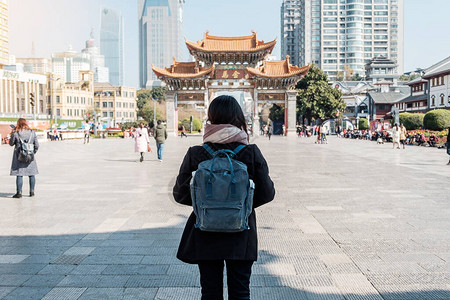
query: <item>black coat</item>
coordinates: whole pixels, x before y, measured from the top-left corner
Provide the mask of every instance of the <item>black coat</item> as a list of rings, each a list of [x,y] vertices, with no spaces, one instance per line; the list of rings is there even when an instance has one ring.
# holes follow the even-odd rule
[[[177,258],[187,263],[195,263],[206,260],[222,260],[227,259],[256,261],[258,249],[257,244],[257,236],[255,211],[253,210],[249,217],[249,225],[250,229],[235,233],[227,233],[205,232],[193,227],[196,220],[195,214],[192,212],[187,222],[182,236],[177,255]],[[252,144],[246,147],[238,153],[236,159],[246,164],[248,168],[249,177],[254,181],[255,185],[253,208],[263,205],[273,200],[275,193],[274,185],[269,176],[269,172],[267,164],[262,154],[257,146]],[[192,172],[198,169],[198,163],[212,158],[202,146],[195,146],[190,148],[185,156],[173,190],[173,194],[176,201],[181,204],[192,206],[192,202],[190,194],[190,181],[192,177]],[[234,150],[240,143],[218,144],[209,144],[213,150],[224,149]]]

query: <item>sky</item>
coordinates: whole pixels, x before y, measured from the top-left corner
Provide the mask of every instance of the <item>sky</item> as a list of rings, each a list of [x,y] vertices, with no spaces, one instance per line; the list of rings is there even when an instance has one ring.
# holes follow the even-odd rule
[[[63,52],[72,44],[73,49],[79,51],[85,47],[85,42],[88,38],[93,27],[97,44],[99,44],[100,10],[104,6],[122,11],[125,24],[125,66],[124,85],[138,87],[139,82],[137,0],[9,0],[10,53],[18,57],[30,57],[33,41],[35,46],[35,57],[50,57],[52,52]],[[251,30],[256,30],[259,39],[269,41],[280,37],[280,7],[283,0],[186,0],[184,8],[184,34],[187,39],[193,41],[201,40],[208,29],[212,35],[236,36],[251,34]],[[428,67],[450,55],[450,19],[447,15],[450,10],[450,0],[405,0],[404,72]],[[280,48],[278,44],[273,53],[280,59]]]

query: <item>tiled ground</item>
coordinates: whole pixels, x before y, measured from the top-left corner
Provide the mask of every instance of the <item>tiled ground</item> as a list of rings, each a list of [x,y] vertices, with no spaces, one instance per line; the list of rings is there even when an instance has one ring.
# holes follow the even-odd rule
[[[400,150],[366,141],[342,140],[331,137],[328,145],[317,145],[310,139],[274,137],[270,142],[263,137],[255,140],[266,157],[277,190],[276,201],[257,209],[259,232],[259,262],[254,266],[251,285],[252,299],[260,300],[313,299],[450,299],[450,167],[445,165],[448,159],[444,150],[416,147]],[[139,163],[131,140],[93,140],[89,146],[77,141],[44,143],[37,157],[40,174],[37,178],[36,198],[10,199],[14,191],[14,178],[8,176],[12,149],[5,145],[0,146],[0,209],[0,299],[199,299],[200,293],[198,272],[195,266],[184,264],[174,257],[184,224],[191,209],[177,204],[171,199],[170,192],[181,161],[188,146],[202,142],[198,136],[182,139],[171,137],[166,145],[164,161],[159,163],[153,154],[147,154],[145,162]]]

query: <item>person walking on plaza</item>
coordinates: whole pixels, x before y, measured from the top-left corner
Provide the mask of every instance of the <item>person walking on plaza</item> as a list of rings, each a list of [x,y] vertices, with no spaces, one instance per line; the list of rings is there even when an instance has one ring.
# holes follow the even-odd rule
[[[395,149],[395,144],[397,144],[397,149],[400,149],[400,138],[401,132],[399,127],[396,123],[392,131],[392,135],[393,149]]]
[[[87,121],[84,125],[84,144],[89,143],[90,135],[90,125]]]
[[[12,198],[22,198],[23,176],[29,176],[30,193],[30,197],[35,196],[35,177],[38,173],[37,165],[35,157],[36,152],[38,151],[39,145],[37,138],[36,133],[29,128],[25,119],[21,118],[17,121],[17,124],[11,133],[11,138],[8,145],[16,147],[14,149],[10,174],[12,176],[16,176],[16,193]],[[23,151],[24,148],[28,148],[31,153],[24,158]]]
[[[180,135],[181,139],[183,136],[187,138],[187,136],[185,132],[186,130],[184,125],[182,123],[181,127],[181,131]]]
[[[405,149],[406,139],[407,131],[404,125],[402,123],[400,126],[400,141],[403,146],[403,149]]]
[[[268,121],[268,125],[267,134],[270,141],[272,134],[273,136],[274,127],[273,129],[273,124],[272,120],[269,119]]]
[[[190,191],[190,183],[192,176],[192,172],[197,170],[200,163],[211,159],[211,152],[207,150],[215,151],[222,149],[238,151],[232,160],[236,160],[247,165],[248,175],[254,182],[255,186],[252,209],[248,219],[249,228],[238,232],[217,232],[203,231],[195,226],[197,216],[192,212],[186,224],[177,253],[177,258],[184,262],[199,265],[202,300],[218,300],[223,299],[223,278],[224,264],[226,265],[228,290],[229,299],[250,299],[250,291],[249,287],[252,265],[257,259],[258,252],[255,208],[267,203],[273,200],[275,193],[274,185],[269,176],[269,170],[266,162],[260,150],[256,145],[248,143],[247,126],[244,115],[238,102],[231,96],[222,95],[214,99],[211,103],[208,110],[208,122],[205,127],[205,133],[203,138],[204,146],[193,146],[187,151],[179,171],[173,191],[173,195],[176,202],[189,206],[193,204]],[[236,150],[244,146],[241,150]]]
[[[165,140],[166,140],[168,136],[167,133],[165,126],[163,125],[161,120],[159,120],[158,119],[156,128],[154,132],[154,137],[156,141],[157,149],[157,153],[158,159],[161,163],[162,162],[163,152]]]
[[[141,122],[135,132],[135,152],[139,152],[140,154],[140,162],[143,162],[144,158],[144,152],[146,152],[151,151],[149,143],[150,143],[147,128],[145,128],[143,123]]]

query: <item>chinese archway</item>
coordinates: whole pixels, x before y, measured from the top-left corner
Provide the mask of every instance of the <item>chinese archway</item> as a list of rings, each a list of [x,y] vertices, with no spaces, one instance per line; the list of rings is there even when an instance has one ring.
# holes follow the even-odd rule
[[[259,113],[261,106],[267,103],[274,103],[285,107],[285,125],[288,133],[296,131],[296,95],[295,84],[303,78],[309,69],[309,65],[301,67],[291,65],[288,55],[283,61],[267,61],[267,57],[274,49],[277,40],[269,42],[258,40],[255,32],[248,36],[232,37],[211,36],[207,31],[203,40],[197,42],[185,41],[189,51],[194,58],[194,62],[179,62],[174,59],[173,64],[167,68],[160,68],[152,66],[153,72],[169,87],[166,95],[167,125],[168,132],[177,132],[178,122],[178,116],[177,109],[178,105],[191,104],[198,105],[206,111],[208,106],[214,95],[218,93],[239,91],[244,92],[252,98],[249,118],[255,135],[259,133],[260,121]]]

